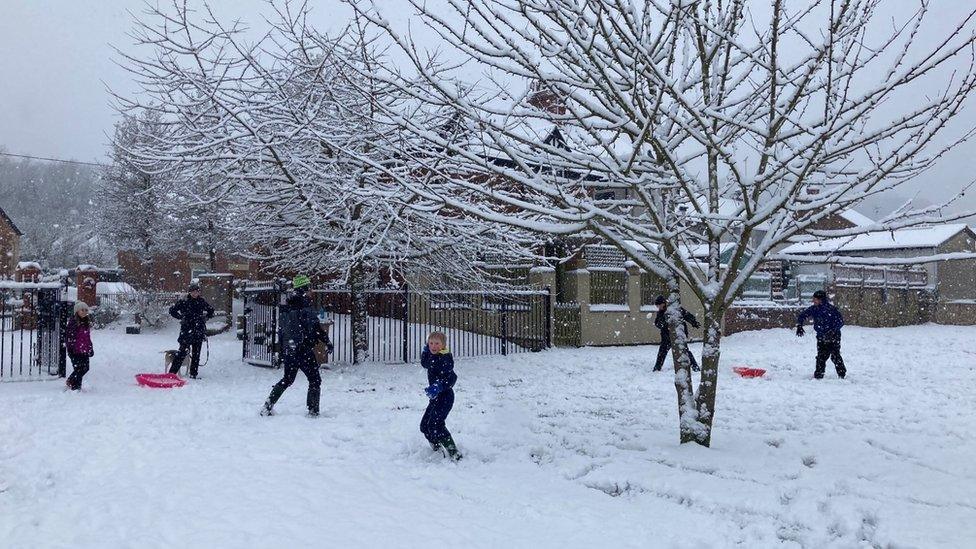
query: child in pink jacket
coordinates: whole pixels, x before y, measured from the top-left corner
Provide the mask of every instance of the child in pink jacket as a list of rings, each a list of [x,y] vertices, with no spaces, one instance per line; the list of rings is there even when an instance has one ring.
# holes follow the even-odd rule
[[[91,336],[91,324],[88,305],[81,301],[77,301],[74,306],[74,314],[67,324],[66,333],[66,350],[73,366],[73,370],[66,383],[68,388],[72,390],[80,390],[82,385],[82,379],[89,370],[90,359],[94,354]]]

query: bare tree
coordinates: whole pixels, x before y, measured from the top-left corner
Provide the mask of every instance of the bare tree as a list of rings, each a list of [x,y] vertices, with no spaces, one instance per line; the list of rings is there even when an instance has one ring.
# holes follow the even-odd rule
[[[72,267],[81,263],[105,265],[114,261],[114,256],[97,231],[93,205],[99,172],[97,168],[83,163],[16,160],[0,155],[0,204],[24,233],[20,256],[25,260],[37,261],[46,267]]]
[[[170,249],[180,233],[172,215],[178,212],[173,195],[175,191],[172,179],[139,162],[130,152],[165,131],[157,114],[152,112],[140,112],[123,118],[116,124],[111,151],[111,164],[103,170],[96,189],[95,210],[97,214],[98,232],[114,248],[131,250],[139,256],[141,272],[129,274],[148,290],[159,289],[153,270],[156,254]]]
[[[337,282],[347,282],[353,295],[354,356],[357,361],[367,354],[366,290],[384,269],[405,273],[412,278],[447,276],[459,284],[476,280],[482,276],[471,260],[488,251],[517,251],[521,242],[519,232],[504,226],[493,227],[469,217],[454,215],[440,203],[420,199],[387,175],[395,164],[410,172],[420,168],[411,164],[406,135],[382,113],[409,108],[400,89],[371,77],[382,57],[354,24],[344,35],[334,38],[317,33],[306,24],[306,6],[295,9],[288,3],[278,6],[278,17],[261,40],[246,45],[238,24],[226,26],[207,9],[195,13],[182,2],[174,2],[166,9],[152,9],[134,33],[144,50],[122,58],[146,92],[138,97],[120,98],[124,109],[146,109],[157,113],[168,129],[131,150],[149,169],[178,174],[181,179],[215,182],[204,194],[234,213],[252,253],[283,271],[336,276]]]
[[[409,96],[429,113],[449,113],[456,132],[437,132],[426,117],[387,106],[383,114],[426,145],[415,159],[439,177],[419,179],[401,170],[388,170],[410,193],[474,217],[542,233],[594,235],[619,248],[642,267],[668,280],[681,441],[709,445],[715,416],[722,319],[750,275],[783,243],[799,235],[845,236],[963,217],[943,213],[945,208],[903,209],[871,226],[837,231],[812,229],[817,223],[872,196],[920,177],[948,150],[972,135],[969,128],[946,131],[976,86],[973,64],[973,12],[927,49],[916,40],[931,12],[930,1],[918,0],[893,29],[875,22],[880,0],[774,0],[762,6],[743,0],[444,0],[434,7],[424,0],[409,0],[419,21],[438,37],[440,55],[433,55],[381,15],[372,2],[346,0],[362,19],[393,44],[402,66],[387,65],[366,73]],[[695,388],[686,358],[687,338],[678,311],[679,281],[686,283],[705,306],[703,372]],[[482,72],[477,82],[464,79],[474,66]],[[916,98],[906,108],[895,107],[906,97]],[[824,190],[815,197],[806,190],[815,185]],[[721,260],[720,247],[731,255]]]

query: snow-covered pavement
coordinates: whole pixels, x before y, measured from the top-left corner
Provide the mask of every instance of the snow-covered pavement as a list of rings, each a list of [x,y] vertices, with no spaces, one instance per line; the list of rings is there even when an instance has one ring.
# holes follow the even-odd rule
[[[418,366],[370,365],[323,372],[323,416],[304,418],[304,376],[284,395],[273,418],[257,417],[259,406],[281,373],[240,364],[240,343],[227,334],[214,339],[202,379],[172,391],[136,387],[133,373],[162,370],[161,350],[174,347],[175,331],[127,337],[117,329],[95,332],[96,352],[83,394],[64,393],[60,382],[0,383],[0,547],[141,547],[685,547],[884,547],[955,548],[976,546],[976,328],[929,326],[892,329],[845,328],[844,349],[849,379],[811,380],[814,339],[799,340],[786,330],[738,334],[725,340],[713,449],[677,445],[675,398],[670,374],[649,372],[655,347],[594,348],[459,361],[456,406],[448,423],[466,459],[454,465],[431,453],[417,428],[424,406],[424,374]],[[770,369],[764,380],[735,378],[729,368],[742,364]]]

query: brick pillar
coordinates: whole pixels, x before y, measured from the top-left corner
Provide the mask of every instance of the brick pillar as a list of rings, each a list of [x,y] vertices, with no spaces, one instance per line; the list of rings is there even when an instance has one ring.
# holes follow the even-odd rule
[[[42,271],[36,263],[26,262],[28,263],[19,263],[15,271],[15,281],[20,282],[39,282],[42,274]]]
[[[630,310],[630,314],[637,318],[640,316],[641,308],[641,274],[640,269],[636,264],[631,261],[627,261],[626,265],[627,275],[627,281],[626,285],[627,291],[627,302]]]
[[[77,300],[85,303],[92,307],[97,306],[97,294],[96,290],[99,275],[96,269],[82,269],[80,266],[76,271]]]

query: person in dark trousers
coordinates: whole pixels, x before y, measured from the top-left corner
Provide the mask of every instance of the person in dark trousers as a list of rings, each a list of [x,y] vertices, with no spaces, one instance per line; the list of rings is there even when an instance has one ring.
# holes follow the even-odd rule
[[[284,370],[283,378],[273,386],[270,394],[261,411],[262,416],[273,416],[273,407],[288,387],[293,384],[299,370],[305,375],[309,384],[306,403],[309,417],[319,416],[321,379],[318,363],[314,353],[315,345],[320,341],[325,343],[330,354],[334,350],[327,334],[322,328],[310,301],[306,294],[311,283],[307,276],[299,275],[293,279],[294,292],[288,299],[279,314],[279,341]]]
[[[446,334],[439,332],[434,332],[429,335],[427,344],[422,351],[421,362],[423,368],[427,370],[428,386],[425,390],[429,402],[420,424],[420,429],[434,451],[445,451],[448,457],[455,461],[462,458],[452,437],[446,426],[446,420],[453,407],[455,398],[453,388],[457,380],[457,376],[454,371],[454,363],[452,355],[446,345]]]
[[[817,340],[817,352],[814,379],[822,379],[825,373],[827,360],[829,357],[834,364],[838,376],[843,380],[846,376],[846,367],[840,353],[841,341],[841,330],[844,325],[843,317],[839,310],[830,302],[826,293],[822,290],[814,293],[813,300],[813,305],[805,310],[797,318],[796,335],[800,337],[804,336],[804,324],[808,318],[812,318]]]
[[[201,295],[200,286],[197,282],[191,282],[188,288],[188,296],[169,308],[169,314],[174,318],[180,320],[181,326],[178,342],[180,346],[171,366],[169,372],[175,374],[179,372],[188,353],[192,356],[189,369],[190,377],[196,379],[198,375],[201,347],[207,336],[206,322],[215,316],[214,310]]]
[[[655,300],[655,304],[658,310],[656,314],[654,324],[660,331],[660,338],[661,340],[655,365],[652,371],[661,371],[664,363],[672,346],[670,334],[667,324],[667,299],[663,296],[658,296]],[[685,323],[685,333],[688,333],[687,323],[698,329],[700,325],[696,318],[682,307],[678,308]],[[700,371],[699,366],[693,354],[689,349],[688,355],[693,371]]]
[[[87,304],[81,301],[77,301],[74,306],[74,313],[67,323],[65,334],[66,338],[65,346],[66,352],[72,363],[73,370],[66,382],[68,389],[76,391],[81,389],[84,375],[89,371],[90,363],[90,358],[94,356],[94,352],[91,337],[91,324],[89,316],[89,308]]]

